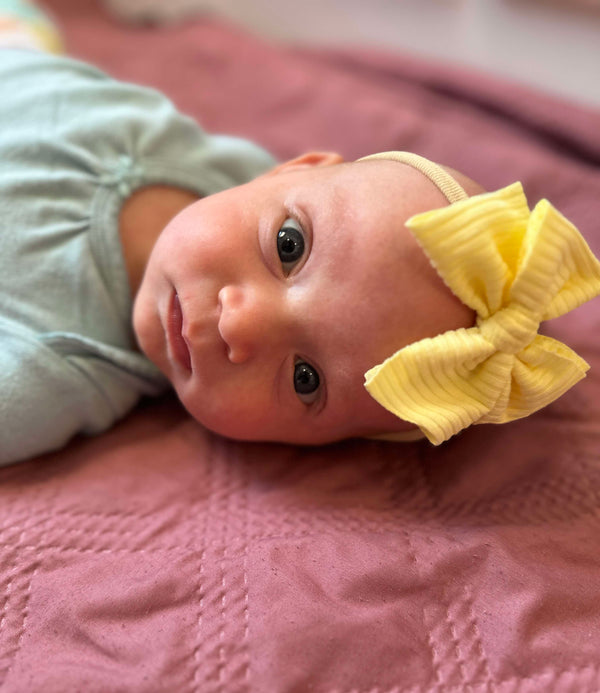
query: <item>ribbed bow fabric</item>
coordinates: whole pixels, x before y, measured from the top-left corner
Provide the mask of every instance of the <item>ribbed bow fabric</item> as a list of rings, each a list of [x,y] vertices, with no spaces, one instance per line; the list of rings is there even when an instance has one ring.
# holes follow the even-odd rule
[[[443,208],[414,216],[406,223],[451,291],[477,314],[476,326],[452,331],[408,345],[365,374],[367,391],[384,407],[402,419],[416,424],[430,441],[437,445],[473,423],[501,423],[521,418],[551,403],[583,377],[590,366],[562,342],[538,334],[539,323],[562,315],[600,293],[600,264],[576,228],[546,200],[540,201],[531,213],[520,182],[497,191],[475,196]]]

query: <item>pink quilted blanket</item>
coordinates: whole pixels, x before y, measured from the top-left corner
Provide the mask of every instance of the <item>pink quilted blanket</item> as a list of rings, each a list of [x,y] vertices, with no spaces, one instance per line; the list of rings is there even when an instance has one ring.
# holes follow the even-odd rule
[[[477,426],[442,446],[353,442],[317,449],[232,443],[213,436],[189,419],[172,399],[147,404],[105,437],[75,440],[65,451],[0,471],[0,689],[2,693],[133,692],[383,693],[557,691],[600,691],[600,302],[595,302],[548,326],[592,364],[590,376],[547,410],[510,426]],[[521,178],[531,201],[547,196],[580,227],[597,254],[600,250],[600,115],[484,76],[403,57],[360,51],[295,50],[268,45],[237,29],[207,20],[161,29],[120,26],[92,0],[47,0],[63,25],[70,51],[124,78],[159,87],[212,130],[248,135],[284,158],[312,147],[337,149],[349,158],[384,149],[411,149],[466,171],[492,189]]]

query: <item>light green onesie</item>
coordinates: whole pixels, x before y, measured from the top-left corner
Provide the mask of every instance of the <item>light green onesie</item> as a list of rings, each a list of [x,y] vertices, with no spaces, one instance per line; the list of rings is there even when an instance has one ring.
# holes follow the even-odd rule
[[[95,434],[105,430],[134,406],[142,395],[156,395],[167,387],[166,381],[149,361],[135,350],[130,322],[132,304],[118,233],[118,214],[124,200],[137,188],[149,184],[169,184],[194,191],[203,196],[248,181],[274,164],[269,154],[247,141],[225,136],[208,136],[193,120],[178,113],[167,99],[153,90],[119,82],[78,61],[24,50],[0,50],[0,464],[15,462],[62,446],[76,433]]]

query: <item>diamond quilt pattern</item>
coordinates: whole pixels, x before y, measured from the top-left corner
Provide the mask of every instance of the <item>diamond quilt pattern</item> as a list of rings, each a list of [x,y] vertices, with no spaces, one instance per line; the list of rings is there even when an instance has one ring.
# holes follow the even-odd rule
[[[0,541],[0,582],[3,598],[0,614],[0,691],[311,691],[326,692],[596,690],[599,685],[600,618],[598,533],[600,481],[597,456],[578,454],[569,444],[561,460],[553,417],[535,417],[522,425],[528,439],[550,439],[553,449],[552,463],[539,453],[497,466],[493,442],[505,437],[499,428],[472,430],[441,455],[423,443],[403,447],[356,441],[316,450],[232,443],[210,436],[168,401],[147,407],[103,439],[76,442],[67,452],[1,472],[3,502]],[[150,456],[157,439],[176,456]],[[152,425],[157,435],[139,435]]]

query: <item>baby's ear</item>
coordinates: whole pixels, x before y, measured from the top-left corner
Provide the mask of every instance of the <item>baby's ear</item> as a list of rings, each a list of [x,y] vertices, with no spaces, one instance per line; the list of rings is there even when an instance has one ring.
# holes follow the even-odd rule
[[[317,166],[327,166],[342,163],[344,160],[342,156],[334,152],[328,152],[312,151],[303,154],[295,158],[278,165],[264,174],[264,176],[276,175],[280,173],[309,168]]]

